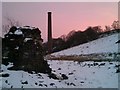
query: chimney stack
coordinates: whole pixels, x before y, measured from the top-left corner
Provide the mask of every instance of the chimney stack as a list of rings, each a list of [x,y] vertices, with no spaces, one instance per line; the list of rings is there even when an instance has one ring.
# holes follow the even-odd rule
[[[53,13],[49,12],[48,13],[48,53],[50,54],[52,51],[52,19],[51,14]]]

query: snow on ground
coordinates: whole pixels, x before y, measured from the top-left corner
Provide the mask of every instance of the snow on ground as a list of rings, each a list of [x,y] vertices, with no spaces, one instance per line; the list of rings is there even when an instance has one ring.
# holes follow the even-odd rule
[[[120,33],[114,33],[116,34],[112,34],[112,35],[101,38],[98,39],[84,44],[70,48],[59,52],[58,52],[51,54],[56,56],[63,55],[77,55],[86,54],[101,53],[110,53],[108,52],[113,53],[119,52],[118,51],[118,43],[116,43],[118,40],[118,36]]]
[[[59,61],[49,60],[48,63],[49,63],[51,68],[52,68],[52,72],[58,75],[61,73],[67,75],[68,77],[68,79],[64,80],[58,80],[50,79],[47,74],[37,73],[39,74],[32,73],[34,74],[30,74],[27,72],[21,71],[7,70],[8,67],[13,66],[11,65],[7,66],[3,65],[1,66],[1,70],[2,70],[1,74],[6,74],[6,77],[4,76],[1,81],[1,77],[0,80],[1,82],[2,80],[2,88],[118,88],[118,73],[116,73],[116,69],[118,69],[114,66],[118,64],[118,62],[95,62],[91,61],[87,62],[67,61]]]
[[[118,65],[118,61],[114,61],[114,60],[110,62],[106,61],[107,62],[98,62],[88,61],[82,62],[72,61],[68,61],[48,60],[48,64],[49,63],[53,73],[54,73],[58,76],[62,74],[64,74],[68,76],[68,79],[64,80],[58,79],[60,80],[56,80],[48,77],[48,74],[44,74],[40,73],[36,74],[35,73],[31,74],[27,72],[21,71],[8,70],[7,68],[12,66],[12,64],[8,65],[9,66],[1,65],[1,71],[0,76],[1,74],[5,77],[0,77],[0,83],[2,83],[2,88],[73,88],[71,87],[76,88],[118,88],[118,73],[116,73],[117,69],[116,65]],[[72,48],[55,53],[51,54],[54,55],[79,55],[83,54],[102,53],[114,53],[118,52],[118,44],[115,43],[118,41],[118,34],[114,34],[109,36],[95,40],[91,42],[77,46]]]

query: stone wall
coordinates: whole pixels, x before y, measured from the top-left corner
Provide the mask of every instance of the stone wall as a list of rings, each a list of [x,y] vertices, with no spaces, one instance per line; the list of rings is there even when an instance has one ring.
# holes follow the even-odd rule
[[[22,27],[18,27],[12,26],[14,27],[11,27],[9,32],[4,36],[6,37],[1,40],[3,40],[2,46],[3,44],[2,51],[3,51],[2,56],[3,64],[7,65],[9,61],[10,62],[11,62],[15,65],[12,67],[8,69],[19,70],[23,70],[31,72],[34,71],[36,72],[49,73],[51,72],[51,68],[49,68],[49,64],[48,66],[47,61],[44,60],[43,55],[42,41],[43,41],[41,37],[41,32],[38,28],[26,26]]]

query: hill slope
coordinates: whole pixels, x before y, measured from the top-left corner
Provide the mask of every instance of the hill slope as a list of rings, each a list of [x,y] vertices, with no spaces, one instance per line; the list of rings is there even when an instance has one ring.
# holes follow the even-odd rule
[[[98,39],[84,44],[70,48],[59,52],[58,52],[51,54],[56,56],[57,55],[76,55],[87,54],[102,53],[118,53],[118,44],[120,43],[116,43],[119,39],[118,40],[118,35],[120,35],[120,33],[116,33],[112,34],[112,35],[101,38]]]

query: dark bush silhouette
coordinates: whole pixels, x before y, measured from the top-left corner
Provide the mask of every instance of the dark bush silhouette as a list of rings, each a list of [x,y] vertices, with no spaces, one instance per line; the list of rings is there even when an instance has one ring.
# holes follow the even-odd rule
[[[89,42],[93,40],[95,40],[101,37],[103,37],[107,35],[109,35],[113,33],[119,33],[120,31],[120,29],[110,30],[112,31],[105,31],[104,33],[100,26],[96,26],[94,27],[88,27],[86,30],[82,31],[76,31],[74,30],[69,32],[68,35],[62,35],[61,37],[57,38],[53,38],[52,41],[53,43],[52,52],[57,52],[68,48],[76,46],[82,44]],[[49,54],[47,53],[48,47],[48,46],[47,42],[43,44],[44,48],[44,55]],[[120,43],[118,42],[120,41],[116,42],[116,43]]]
[[[61,51],[62,50],[75,46],[88,42],[96,39],[99,37],[99,33],[101,32],[99,28],[100,27],[95,26],[97,27],[89,27],[84,31],[76,31],[74,30],[69,32],[67,36],[66,37],[65,39],[65,35],[63,39],[62,37],[60,38],[61,37],[54,39],[52,39],[53,44],[52,51],[53,52]],[[48,46],[47,42],[42,46],[44,46],[45,54],[47,54]]]
[[[84,33],[87,39],[87,41],[91,41],[97,39],[99,36],[97,32],[98,31],[96,31],[91,27],[87,28],[84,32]]]
[[[52,52],[55,52],[65,49],[65,41],[64,40],[60,38],[55,38],[57,39],[52,39],[52,45],[53,43],[52,48]],[[48,54],[48,42],[47,42],[43,44],[44,51],[44,55],[47,54]]]

